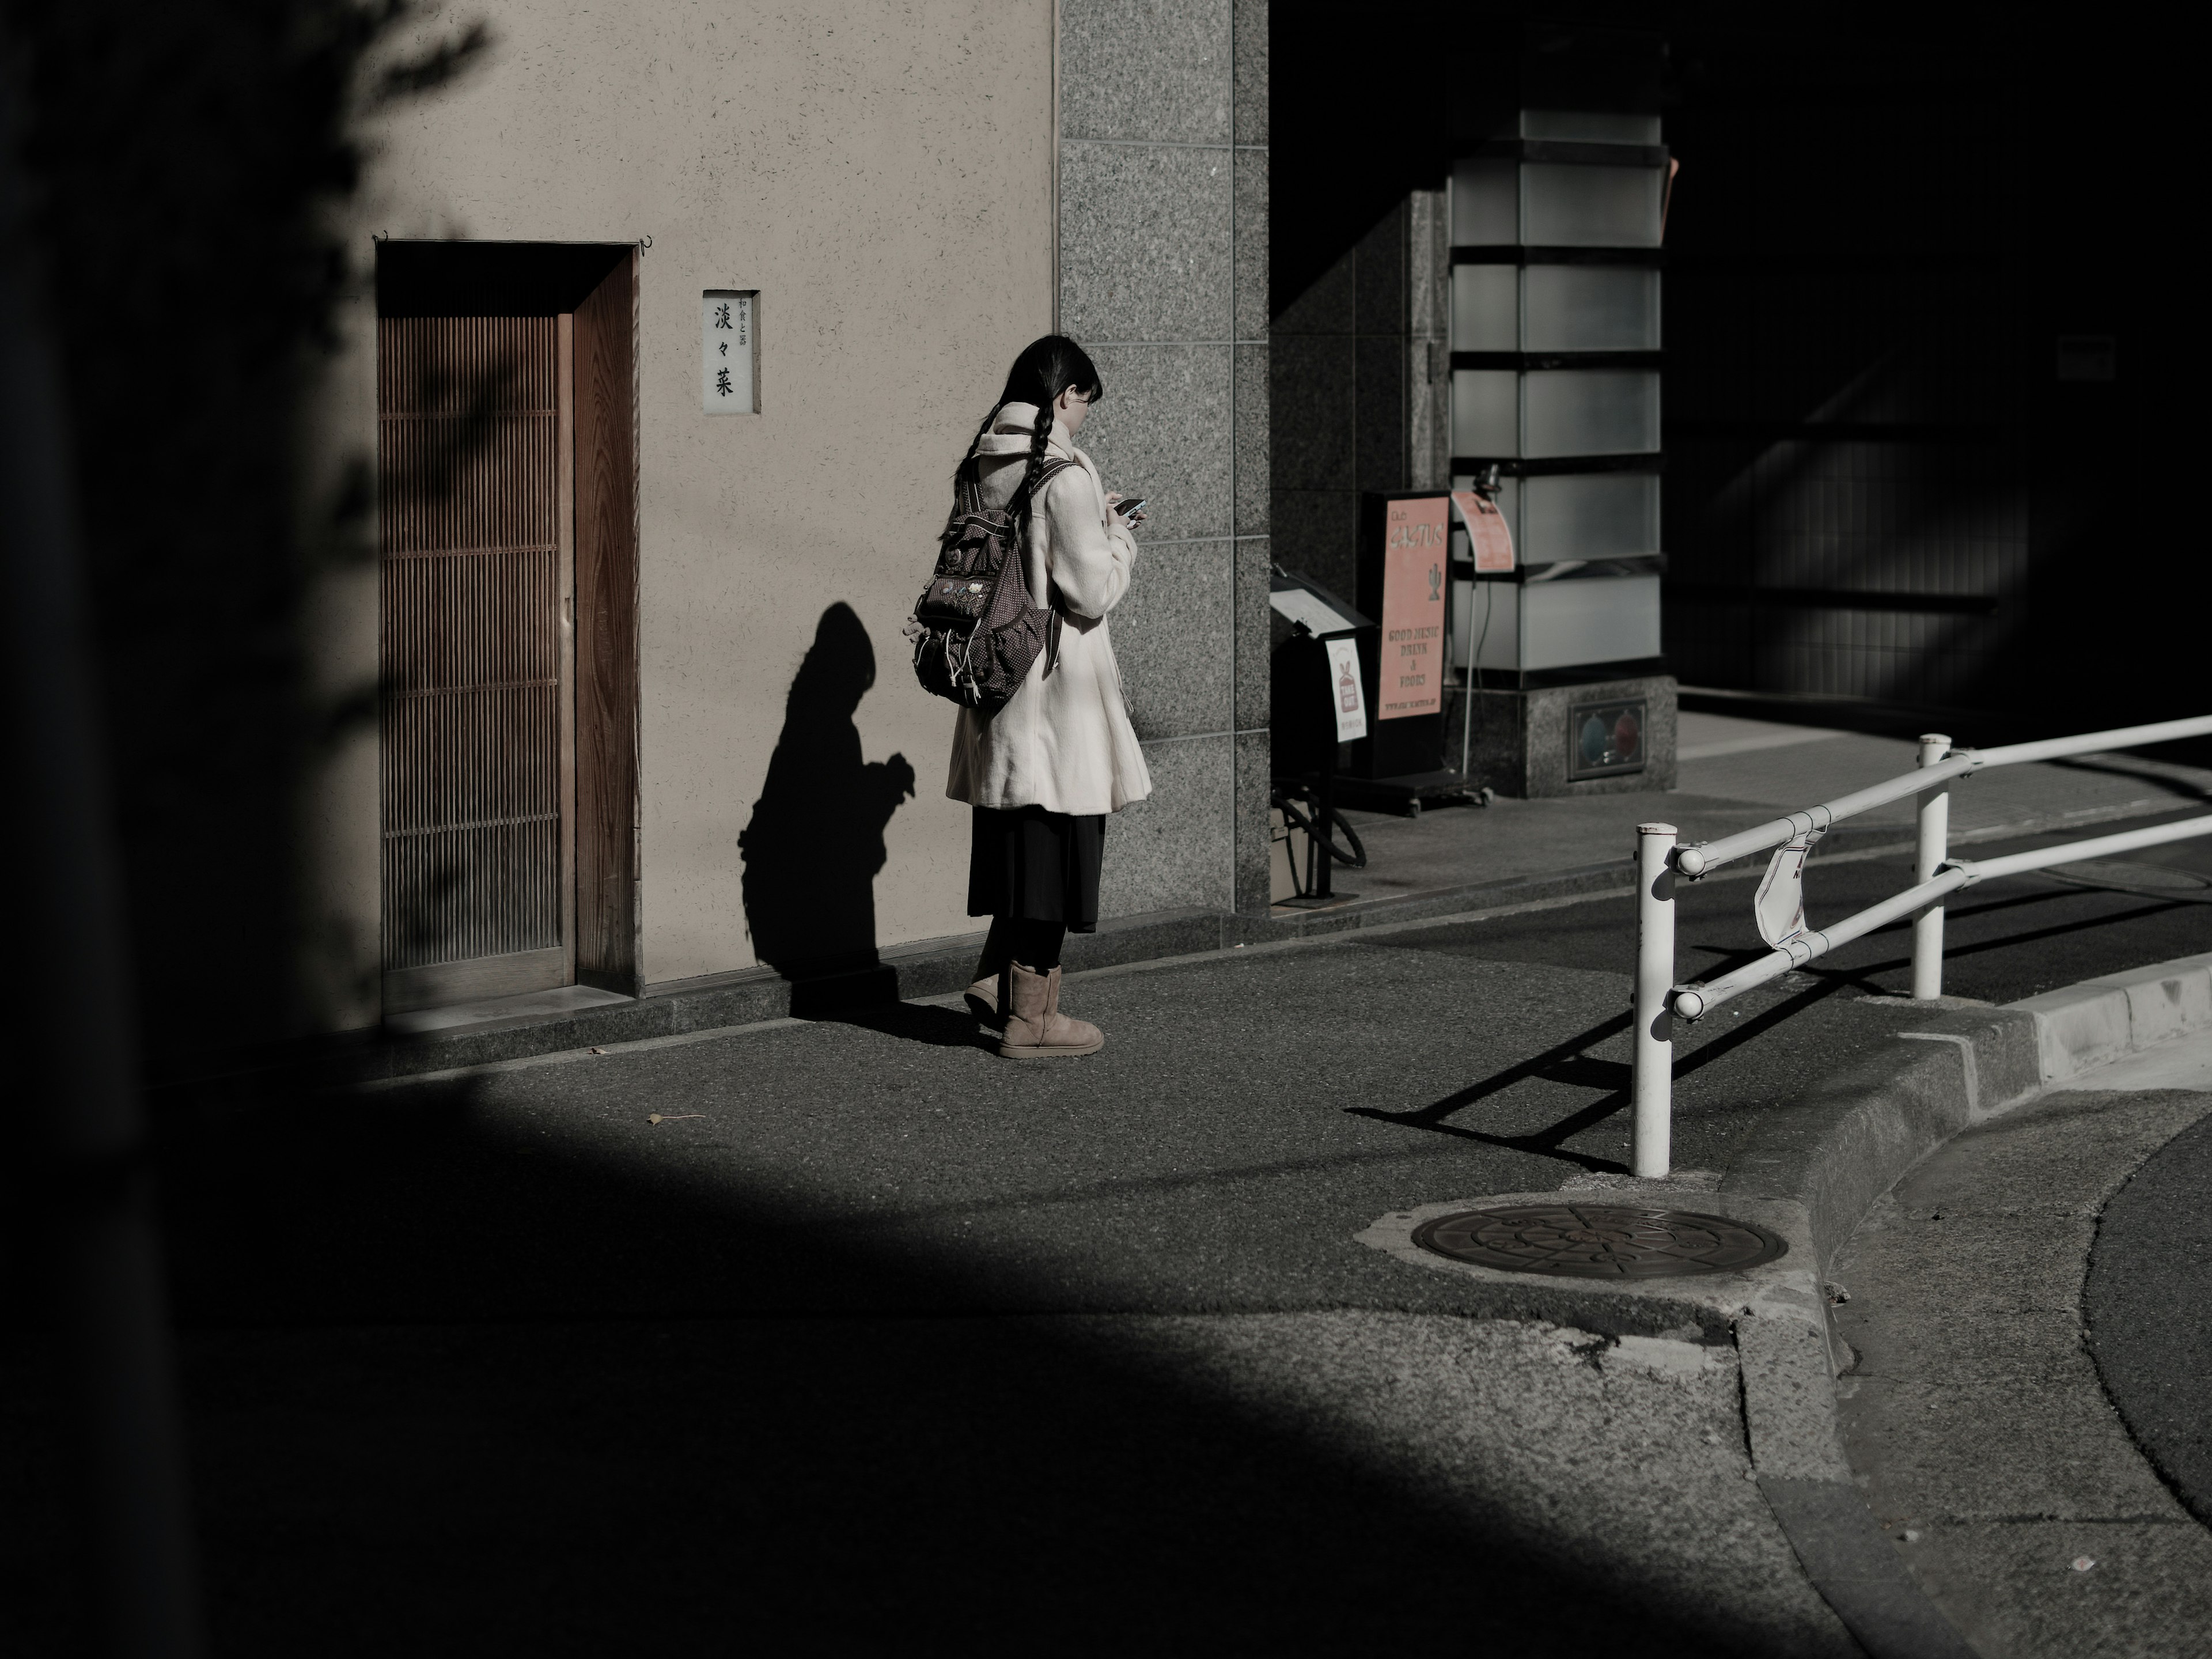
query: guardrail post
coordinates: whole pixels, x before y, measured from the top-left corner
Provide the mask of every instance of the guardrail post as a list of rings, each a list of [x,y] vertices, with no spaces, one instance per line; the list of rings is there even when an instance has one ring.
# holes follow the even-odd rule
[[[1632,1170],[1638,1177],[1662,1177],[1669,1174],[1671,1152],[1672,1016],[1668,999],[1674,981],[1675,933],[1672,856],[1676,845],[1676,827],[1663,823],[1638,825],[1638,948],[1633,1001],[1632,1092],[1634,1114]]]
[[[1933,1000],[1942,995],[1944,908],[1940,902],[1928,906],[1913,921],[1911,996],[1917,1000]],[[1950,790],[1948,780],[1942,787],[1924,792],[1918,798],[1916,884],[1931,880],[1948,855],[1948,822]],[[1951,738],[1939,733],[1921,736],[1917,765],[1923,769],[1938,764],[1949,755]]]

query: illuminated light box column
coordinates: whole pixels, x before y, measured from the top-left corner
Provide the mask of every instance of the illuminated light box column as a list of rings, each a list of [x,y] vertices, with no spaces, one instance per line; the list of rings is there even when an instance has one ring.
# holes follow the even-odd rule
[[[1574,793],[1672,787],[1674,684],[1665,673],[1660,631],[1661,317],[1661,244],[1670,163],[1657,115],[1534,109],[1519,112],[1512,131],[1455,163],[1450,183],[1450,471],[1457,491],[1491,478],[1517,555],[1510,572],[1476,571],[1458,531],[1451,569],[1449,762],[1468,753],[1471,777],[1512,795]]]

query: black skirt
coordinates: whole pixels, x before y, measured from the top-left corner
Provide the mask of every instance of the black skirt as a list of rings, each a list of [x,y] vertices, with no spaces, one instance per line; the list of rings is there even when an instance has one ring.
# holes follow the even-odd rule
[[[968,913],[971,915],[1062,923],[1073,933],[1096,932],[1105,815],[1073,816],[1032,806],[1014,811],[973,807]]]

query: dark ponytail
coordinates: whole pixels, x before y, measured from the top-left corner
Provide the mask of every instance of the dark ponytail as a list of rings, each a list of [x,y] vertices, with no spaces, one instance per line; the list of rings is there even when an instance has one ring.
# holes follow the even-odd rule
[[[1095,402],[1103,396],[1103,386],[1094,364],[1079,343],[1064,336],[1048,335],[1031,343],[1015,361],[996,404],[982,421],[968,453],[971,459],[982,437],[988,433],[1000,409],[1009,403],[1027,402],[1039,408],[1023,489],[1031,489],[1043,465],[1054,420],[1054,404],[1060,395],[1071,389]]]

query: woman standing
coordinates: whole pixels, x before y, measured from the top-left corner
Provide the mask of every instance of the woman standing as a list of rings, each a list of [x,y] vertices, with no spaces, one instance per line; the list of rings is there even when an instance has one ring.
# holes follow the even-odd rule
[[[984,506],[1001,510],[1027,481],[1032,484],[1023,541],[1026,583],[1055,612],[1051,640],[1012,698],[991,716],[963,706],[957,718],[947,793],[974,808],[968,913],[993,918],[969,999],[980,1020],[1003,1019],[1000,1055],[1028,1060],[1096,1053],[1105,1040],[1097,1027],[1059,1012],[1061,945],[1066,931],[1096,931],[1105,816],[1150,794],[1149,774],[1124,704],[1106,618],[1127,590],[1136,555],[1129,525],[1091,461],[1072,441],[1103,389],[1092,362],[1072,339],[1048,335],[1022,352],[962,465],[974,468]],[[1049,459],[1074,461],[1035,485]]]

